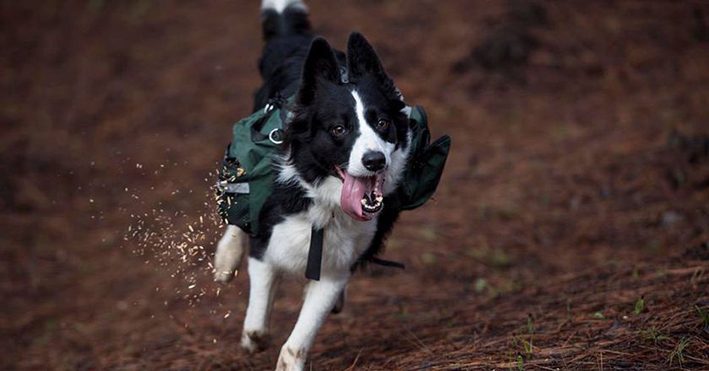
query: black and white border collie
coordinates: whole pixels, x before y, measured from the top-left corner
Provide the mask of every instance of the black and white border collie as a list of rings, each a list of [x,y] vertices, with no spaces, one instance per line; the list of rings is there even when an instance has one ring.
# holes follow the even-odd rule
[[[387,203],[387,196],[393,193],[405,168],[411,139],[407,114],[409,110],[400,93],[386,72],[373,48],[360,33],[351,33],[347,45],[347,54],[332,49],[325,40],[312,34],[306,6],[298,0],[262,0],[262,20],[265,45],[259,68],[265,83],[256,94],[255,109],[262,109],[271,98],[295,96],[288,109],[282,155],[274,162],[278,172],[271,195],[266,201],[259,216],[260,232],[250,237],[248,268],[250,279],[250,292],[240,345],[249,352],[261,351],[268,345],[270,312],[277,282],[284,275],[303,277],[307,262],[312,228],[325,229],[320,281],[307,281],[303,306],[294,329],[281,350],[276,370],[303,370],[309,350],[319,329],[330,312],[339,312],[344,304],[346,286],[354,267],[377,254],[399,211]],[[215,281],[226,282],[233,278],[245,251],[244,234],[239,228],[230,225],[218,244],[215,259]]]

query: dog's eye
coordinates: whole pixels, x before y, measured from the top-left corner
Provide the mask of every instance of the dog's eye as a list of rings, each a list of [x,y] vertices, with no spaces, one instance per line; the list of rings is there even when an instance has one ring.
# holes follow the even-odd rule
[[[332,134],[336,136],[340,136],[344,134],[346,131],[345,127],[341,125],[335,125],[331,130]]]
[[[385,130],[389,127],[390,123],[390,121],[386,119],[379,119],[377,122],[376,126],[378,130]]]

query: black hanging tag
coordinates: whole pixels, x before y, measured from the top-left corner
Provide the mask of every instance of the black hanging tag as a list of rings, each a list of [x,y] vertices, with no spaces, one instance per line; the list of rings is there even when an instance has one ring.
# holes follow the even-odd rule
[[[370,263],[387,267],[397,268],[401,269],[405,269],[405,265],[402,263],[397,262],[388,260],[381,259],[376,257],[371,257],[369,260]]]
[[[318,281],[320,280],[322,258],[324,235],[324,229],[318,229],[313,226],[311,230],[311,238],[306,269],[305,274],[306,278]]]

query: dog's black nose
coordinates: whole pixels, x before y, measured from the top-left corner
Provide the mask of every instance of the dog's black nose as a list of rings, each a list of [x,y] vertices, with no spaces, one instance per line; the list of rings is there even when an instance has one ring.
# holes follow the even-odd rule
[[[386,159],[384,153],[377,151],[370,151],[363,154],[362,162],[366,169],[373,171],[380,171],[385,167],[386,163]]]

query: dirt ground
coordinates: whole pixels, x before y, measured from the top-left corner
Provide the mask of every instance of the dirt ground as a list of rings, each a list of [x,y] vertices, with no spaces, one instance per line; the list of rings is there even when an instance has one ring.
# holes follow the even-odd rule
[[[434,201],[401,217],[383,257],[405,263],[406,271],[373,267],[353,277],[344,313],[330,317],[318,336],[308,366],[314,370],[492,370],[620,369],[637,370],[709,369],[709,3],[702,1],[500,1],[308,0],[316,30],[341,49],[350,30],[360,30],[372,41],[408,102],[426,107],[434,135],[451,134],[454,148]],[[260,355],[248,356],[237,347],[249,287],[244,270],[231,285],[221,287],[211,281],[209,266],[218,232],[210,188],[233,122],[248,114],[259,80],[256,64],[261,45],[257,1],[54,0],[1,2],[0,67],[0,369],[270,370],[298,314],[302,282],[282,285],[272,321],[274,345]]]

